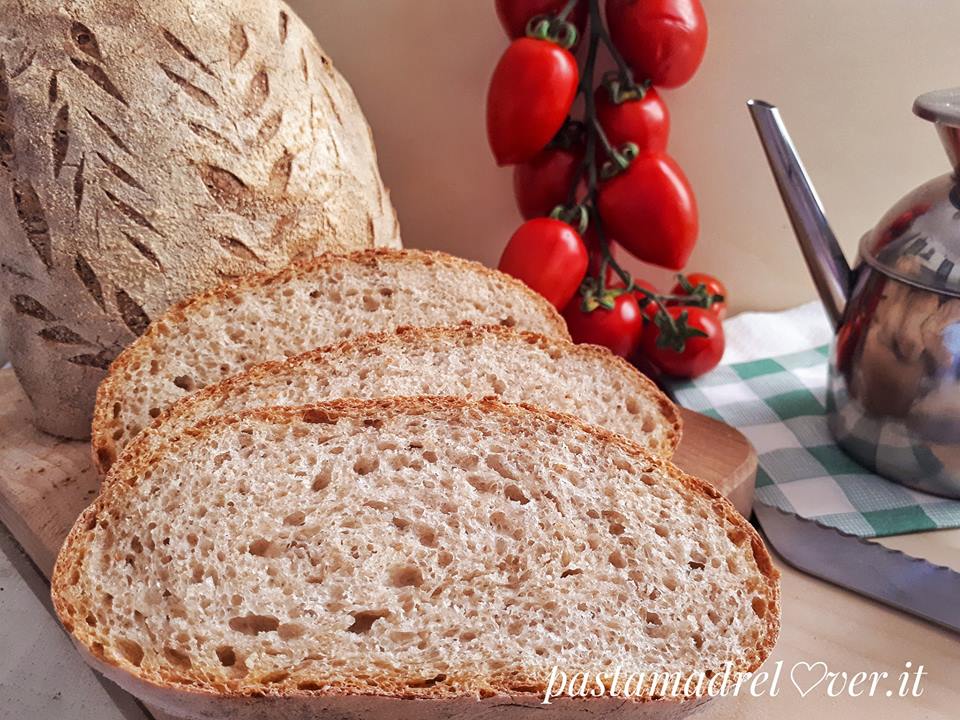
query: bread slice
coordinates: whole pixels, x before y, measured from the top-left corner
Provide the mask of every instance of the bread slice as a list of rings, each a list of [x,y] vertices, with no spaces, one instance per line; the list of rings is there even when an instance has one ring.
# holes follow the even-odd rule
[[[475,263],[438,252],[403,250],[370,250],[347,255],[329,254],[292,265],[279,273],[248,276],[200,294],[176,306],[150,325],[146,332],[118,356],[98,390],[92,431],[104,456],[98,463],[107,467],[114,458],[113,449],[103,438],[121,447],[173,402],[203,387],[262,362],[280,359],[361,334],[393,330],[402,325],[455,325],[464,321],[510,326],[569,339],[565,322],[547,301],[518,280]]]
[[[655,454],[670,457],[680,439],[681,419],[676,407],[648,378],[606,349],[498,326],[464,327],[402,328],[391,334],[371,334],[296,356],[286,361],[265,363],[192,394],[169,407],[142,436],[151,438],[134,445],[138,452],[211,416],[227,414],[261,406],[301,405],[345,397],[372,398],[423,394],[474,397],[495,396],[507,402],[524,402],[575,415],[590,424],[600,425],[631,438]],[[105,462],[125,447],[98,428],[92,439],[102,473],[109,469]]]
[[[779,577],[757,533],[717,491],[624,438],[566,415],[496,401],[422,397],[335,401],[314,406],[261,409],[205,420],[147,454],[114,464],[102,495],[78,519],[58,557],[51,586],[58,617],[93,664],[123,687],[174,714],[208,718],[320,717],[325,710],[340,718],[572,717],[574,712],[659,709],[671,716],[696,704],[670,699],[650,703],[664,693],[645,685],[638,699],[574,700],[539,706],[553,666],[565,672],[613,670],[701,672],[752,671],[769,655],[779,629]]]

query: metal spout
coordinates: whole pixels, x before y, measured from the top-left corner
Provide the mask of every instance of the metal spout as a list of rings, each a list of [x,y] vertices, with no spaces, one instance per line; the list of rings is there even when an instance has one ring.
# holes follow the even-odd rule
[[[747,104],[793,228],[820,297],[836,329],[840,324],[851,287],[851,270],[827,220],[821,203],[799,158],[775,106],[764,101],[751,99]]]

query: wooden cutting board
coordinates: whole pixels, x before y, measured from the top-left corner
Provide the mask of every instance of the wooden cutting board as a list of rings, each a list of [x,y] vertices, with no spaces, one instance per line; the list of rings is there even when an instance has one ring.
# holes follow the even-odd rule
[[[684,425],[682,438],[673,458],[673,462],[686,472],[710,483],[734,504],[741,514],[749,517],[752,506],[758,459],[754,448],[743,434],[731,426],[702,414],[681,407],[681,413]]]

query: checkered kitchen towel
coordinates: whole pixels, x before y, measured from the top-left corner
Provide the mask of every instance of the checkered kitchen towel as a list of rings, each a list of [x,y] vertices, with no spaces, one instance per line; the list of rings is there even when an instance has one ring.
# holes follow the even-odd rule
[[[781,313],[744,313],[725,323],[728,346],[722,366],[699,379],[672,385],[678,403],[738,427],[750,440],[760,455],[755,499],[867,538],[936,529],[960,527],[960,502],[921,493],[880,478],[853,461],[835,444],[828,429],[824,411],[830,327],[818,302]]]

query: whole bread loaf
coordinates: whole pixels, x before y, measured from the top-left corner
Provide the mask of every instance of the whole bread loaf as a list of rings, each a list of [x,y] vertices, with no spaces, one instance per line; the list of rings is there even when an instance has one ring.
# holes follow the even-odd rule
[[[365,333],[391,331],[403,325],[428,326],[464,323],[498,324],[569,339],[565,322],[548,302],[517,279],[475,263],[441,253],[409,250],[381,250],[326,256],[298,263],[276,274],[264,273],[240,279],[195,296],[168,311],[116,359],[97,393],[94,423],[99,466],[108,467],[115,457],[115,448],[122,447],[166,408],[184,396],[262,362],[284,358]]]
[[[716,491],[620,436],[530,407],[445,397],[337,401],[308,407],[263,409],[206,420],[145,455],[113,465],[106,488],[71,530],[55,566],[51,590],[58,616],[91,662],[123,687],[176,715],[205,718],[332,717],[378,718],[680,716],[698,702],[666,697],[649,674],[635,698],[575,699],[539,706],[554,666],[565,672],[670,671],[689,676],[754,670],[767,658],[779,630],[779,587],[776,571],[756,531]]]
[[[575,416],[631,438],[653,453],[669,458],[680,439],[681,419],[676,407],[648,378],[606,349],[498,326],[462,327],[402,328],[395,333],[370,335],[308,352],[281,362],[264,363],[196,392],[171,406],[129,446],[137,453],[150,453],[149,448],[208,417],[233,413],[256,407],[309,404],[343,397],[374,398],[391,396],[444,395],[479,398],[493,395],[506,402],[528,403]],[[111,422],[101,425],[99,414],[91,437],[100,472],[109,470],[108,462],[125,448],[113,438],[117,425]]]
[[[109,0],[0,0],[0,272],[2,319],[9,333],[12,362],[42,429],[63,436],[86,437],[97,384],[114,356],[172,303],[232,276],[283,267],[294,257],[399,243],[395,215],[379,176],[370,131],[353,94],[304,24],[279,0],[153,0],[144,3]]]

